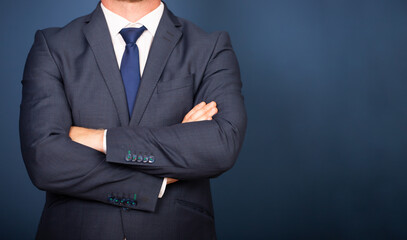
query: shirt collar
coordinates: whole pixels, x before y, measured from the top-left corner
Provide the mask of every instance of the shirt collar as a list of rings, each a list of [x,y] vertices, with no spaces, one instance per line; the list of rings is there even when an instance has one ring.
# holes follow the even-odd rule
[[[116,37],[123,28],[130,27],[137,27],[145,26],[150,33],[154,36],[158,27],[159,23],[164,11],[164,4],[161,2],[159,6],[151,12],[146,15],[134,23],[131,22],[117,14],[113,12],[108,9],[101,3],[101,7],[105,17],[110,33],[112,37]]]

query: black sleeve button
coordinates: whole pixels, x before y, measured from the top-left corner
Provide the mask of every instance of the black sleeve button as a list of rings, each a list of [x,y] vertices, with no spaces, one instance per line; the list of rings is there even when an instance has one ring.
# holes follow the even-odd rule
[[[137,162],[139,163],[143,161],[143,157],[140,153],[137,158]]]
[[[132,162],[136,162],[137,156],[137,154],[133,154],[132,161]]]
[[[149,160],[148,156],[146,155],[144,155],[143,162],[143,163],[147,163]]]
[[[125,157],[125,161],[127,162],[131,161],[133,156],[132,157],[131,151],[128,151],[127,155]]]

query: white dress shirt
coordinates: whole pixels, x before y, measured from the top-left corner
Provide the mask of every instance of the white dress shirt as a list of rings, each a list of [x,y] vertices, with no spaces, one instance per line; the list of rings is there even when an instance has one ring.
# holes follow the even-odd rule
[[[122,57],[124,53],[126,44],[120,33],[121,29],[126,28],[139,28],[145,25],[146,29],[138,39],[136,43],[138,47],[139,51],[140,74],[143,75],[145,65],[147,60],[151,45],[160,21],[164,11],[164,4],[161,2],[157,8],[140,19],[137,22],[133,23],[109,10],[101,3],[101,7],[104,14],[111,37],[114,50],[119,68],[120,68],[121,64]],[[167,178],[164,178],[158,198],[160,198],[163,196],[166,186],[167,182]],[[107,130],[105,130],[103,141],[103,147],[105,154],[107,150],[106,141],[106,136]]]

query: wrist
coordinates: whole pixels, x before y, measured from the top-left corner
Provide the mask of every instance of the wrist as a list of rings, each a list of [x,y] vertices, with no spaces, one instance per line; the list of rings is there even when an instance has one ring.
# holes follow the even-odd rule
[[[103,143],[104,135],[104,129],[95,129],[93,134],[94,138],[94,143],[95,143],[94,147],[96,150],[104,153]]]

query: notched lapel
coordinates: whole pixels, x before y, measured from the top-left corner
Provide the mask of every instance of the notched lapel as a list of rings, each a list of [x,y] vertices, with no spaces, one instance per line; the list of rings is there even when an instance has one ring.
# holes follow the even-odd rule
[[[102,10],[99,4],[95,11],[91,14],[89,23],[84,28],[83,32],[93,52],[102,75],[112,97],[118,113],[120,121],[122,126],[128,126],[129,122],[129,116],[124,87],[114,51],[108,27]]]
[[[165,6],[165,10],[161,19],[152,44],[141,81],[132,115],[130,122],[130,126],[139,124],[142,118],[152,94],[161,76],[170,55],[182,35],[180,28],[179,30],[180,25],[173,14]]]

